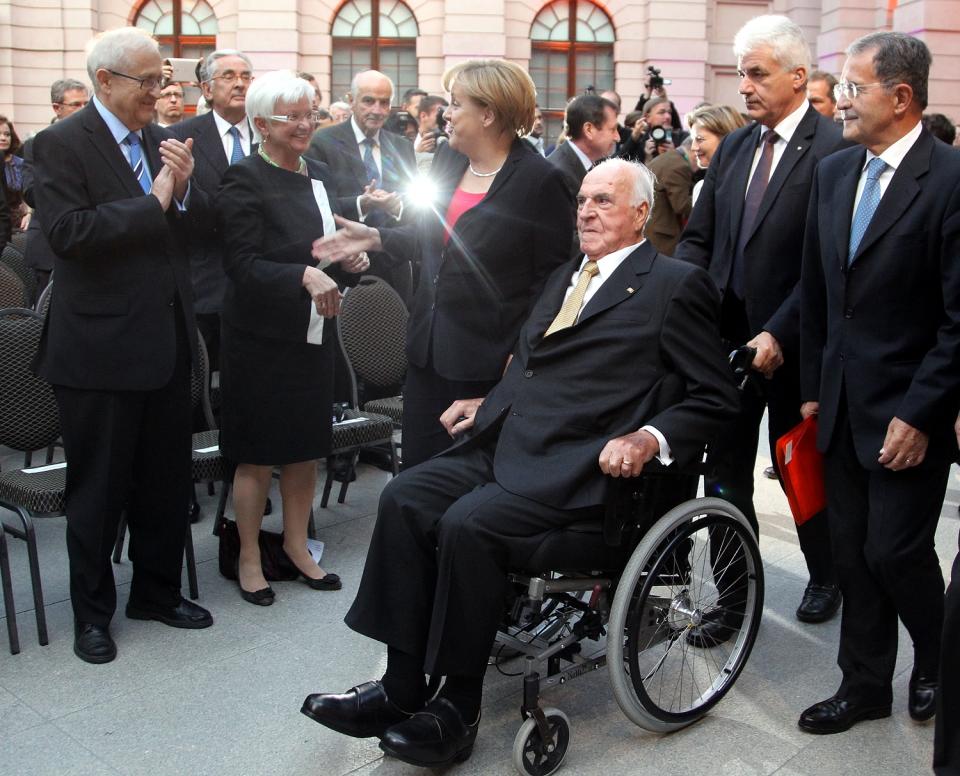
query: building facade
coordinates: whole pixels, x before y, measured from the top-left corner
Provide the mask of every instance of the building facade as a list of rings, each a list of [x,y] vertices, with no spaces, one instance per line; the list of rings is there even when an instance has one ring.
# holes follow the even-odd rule
[[[155,33],[168,56],[194,57],[220,46],[247,51],[259,73],[282,67],[316,74],[327,102],[342,97],[354,72],[374,66],[393,76],[400,92],[413,85],[439,93],[441,73],[451,64],[471,57],[505,57],[527,67],[537,84],[540,104],[555,117],[568,98],[593,85],[598,91],[614,88],[622,95],[624,113],[633,108],[642,92],[648,66],[656,66],[671,83],[666,89],[682,114],[704,99],[738,106],[736,64],[730,48],[734,32],[750,17],[767,12],[787,14],[807,31],[818,67],[838,74],[846,44],[864,33],[885,28],[903,31],[924,39],[935,57],[930,89],[930,109],[960,120],[960,91],[952,87],[960,73],[960,1],[941,0],[268,0],[0,0],[0,107],[15,119],[22,135],[50,121],[49,84],[61,77],[86,79],[83,47],[97,31],[134,24]]]

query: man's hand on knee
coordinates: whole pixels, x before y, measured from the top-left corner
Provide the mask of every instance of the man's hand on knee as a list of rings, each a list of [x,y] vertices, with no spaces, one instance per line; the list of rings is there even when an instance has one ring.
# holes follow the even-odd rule
[[[439,421],[451,437],[455,437],[473,427],[476,413],[483,402],[484,398],[476,398],[472,399],[458,399],[440,416]]]
[[[646,430],[641,429],[630,434],[610,440],[605,445],[599,457],[599,465],[604,474],[614,477],[634,477],[640,474],[644,466],[659,453],[659,444],[654,436]]]

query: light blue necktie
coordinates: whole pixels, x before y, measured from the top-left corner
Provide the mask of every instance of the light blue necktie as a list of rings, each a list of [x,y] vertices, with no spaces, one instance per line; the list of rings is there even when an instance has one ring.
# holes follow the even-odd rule
[[[130,164],[144,193],[149,194],[152,188],[152,184],[143,161],[140,139],[136,132],[130,132],[124,141],[129,145],[130,153]]]
[[[366,138],[362,141],[365,147],[363,156],[363,160],[366,170],[367,181],[375,180],[375,188],[380,188],[382,180],[380,172],[373,155],[373,149],[375,145],[374,139],[370,138]]]
[[[233,139],[233,146],[230,161],[231,165],[241,160],[245,157],[242,146],[240,132],[236,126],[231,126],[229,130],[228,130]]]
[[[874,157],[867,165],[867,179],[852,222],[847,260],[848,265],[853,258],[879,204],[881,197],[879,177],[888,165],[880,157]]]

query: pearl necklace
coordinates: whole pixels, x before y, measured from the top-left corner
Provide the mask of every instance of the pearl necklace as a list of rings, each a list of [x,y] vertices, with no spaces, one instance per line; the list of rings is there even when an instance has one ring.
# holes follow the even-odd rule
[[[488,173],[481,173],[477,171],[473,168],[472,163],[469,163],[469,169],[472,174],[477,177],[483,178],[487,178],[495,176],[504,166],[503,163],[500,167],[493,171]]]

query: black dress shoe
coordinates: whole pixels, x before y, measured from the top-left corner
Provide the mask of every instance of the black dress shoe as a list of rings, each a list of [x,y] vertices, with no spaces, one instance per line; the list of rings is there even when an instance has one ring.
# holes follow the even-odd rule
[[[241,597],[246,601],[252,604],[260,606],[269,606],[273,604],[275,600],[275,593],[272,588],[268,586],[259,590],[251,592],[247,591],[240,587],[238,581],[238,586],[240,591]]]
[[[936,703],[938,691],[938,681],[935,674],[933,676],[914,669],[909,682],[908,712],[912,719],[919,722],[926,721],[933,717],[936,711]]]
[[[697,648],[713,648],[729,640],[739,629],[739,625],[735,624],[727,613],[718,609],[705,614],[700,625],[689,630],[686,636],[687,643]]]
[[[427,767],[439,766],[467,760],[472,752],[477,733],[479,720],[472,724],[465,723],[456,707],[447,698],[437,697],[407,720],[394,725],[387,730],[381,738],[380,747],[385,753],[412,765]]]
[[[811,582],[807,585],[801,602],[796,611],[797,620],[808,623],[819,623],[824,622],[832,618],[839,608],[843,600],[838,585],[822,585]]]
[[[801,715],[798,723],[800,728],[808,732],[818,734],[831,734],[845,731],[860,721],[879,719],[889,717],[891,713],[891,704],[872,705],[854,702],[834,696],[807,708]]]
[[[126,615],[129,619],[142,620],[156,620],[172,627],[188,629],[200,629],[209,627],[214,623],[209,611],[185,599],[181,600],[176,606],[161,606],[129,602],[126,607]]]
[[[341,694],[310,694],[304,701],[301,712],[320,724],[345,735],[361,738],[382,736],[385,730],[396,723],[409,719],[410,714],[398,709],[389,699],[381,681],[370,681],[357,686]]]
[[[75,627],[75,633],[74,652],[80,659],[93,664],[101,664],[113,661],[117,654],[116,646],[107,628],[88,623],[76,622]]]
[[[342,583],[338,575],[334,573],[327,573],[325,576],[317,579],[301,575],[302,581],[314,590],[325,590],[330,591],[342,589]]]
[[[765,478],[774,480],[778,479],[776,469],[772,466],[770,466],[765,468],[763,473]]]

